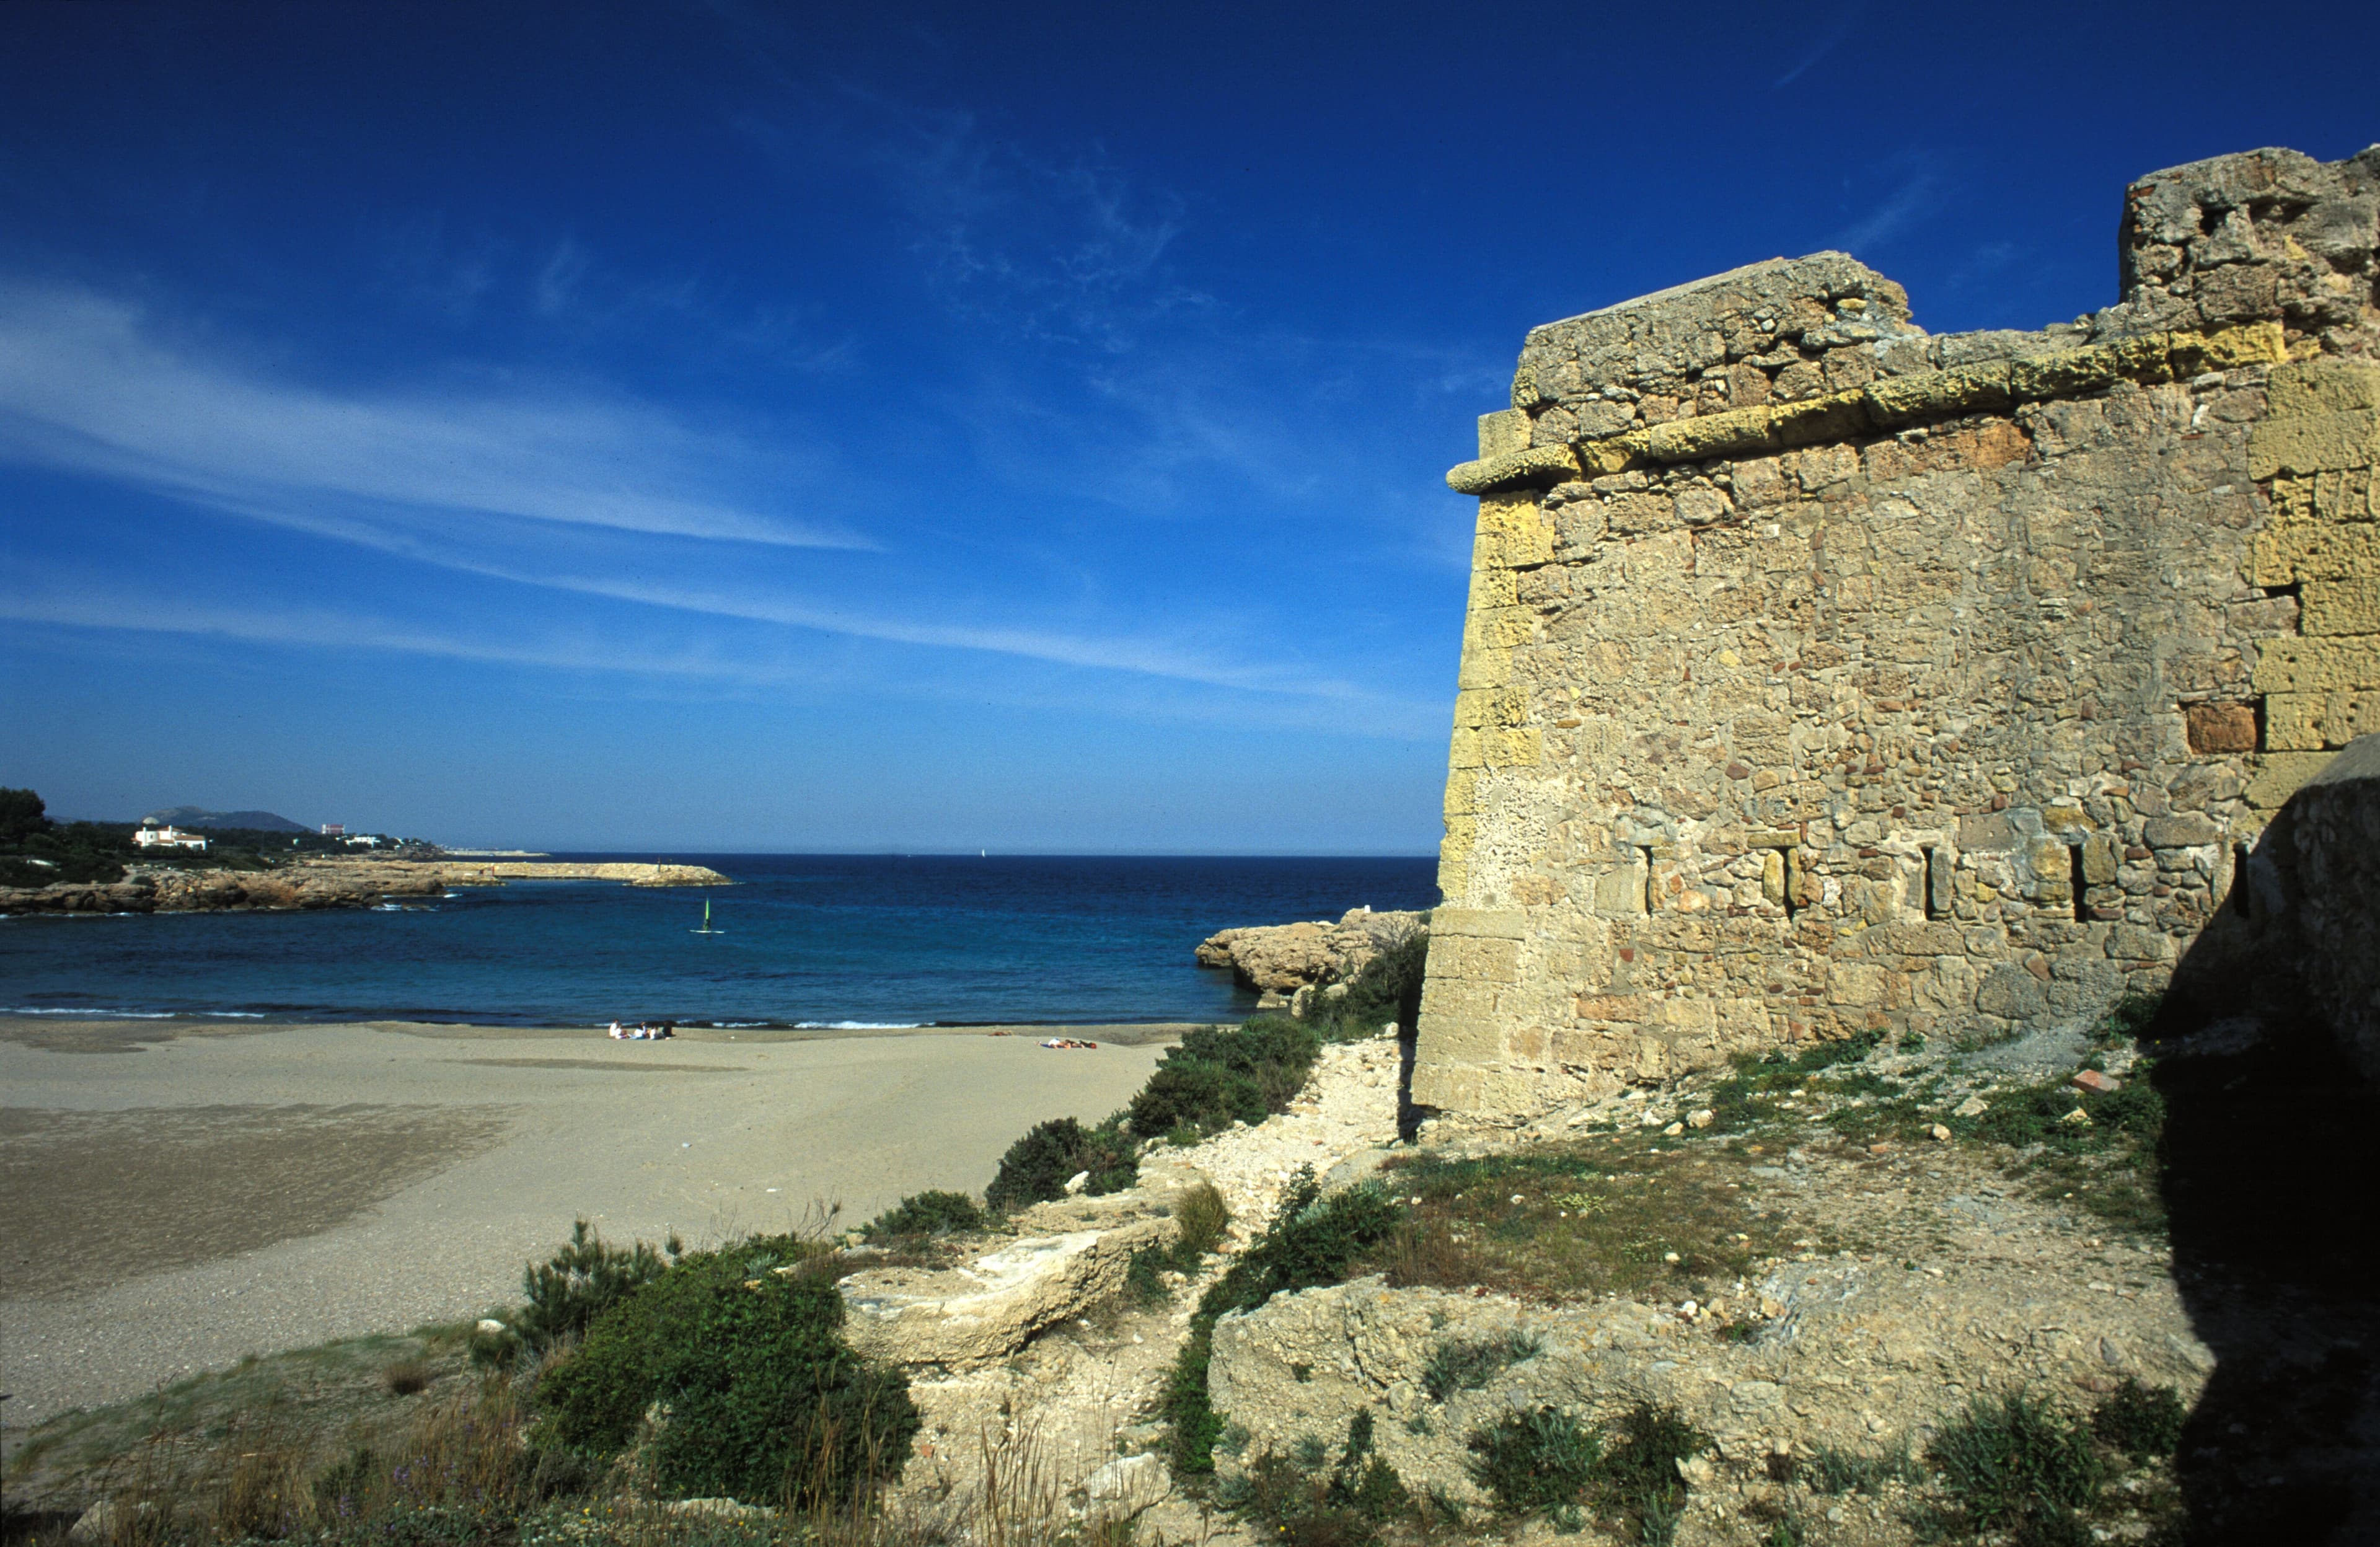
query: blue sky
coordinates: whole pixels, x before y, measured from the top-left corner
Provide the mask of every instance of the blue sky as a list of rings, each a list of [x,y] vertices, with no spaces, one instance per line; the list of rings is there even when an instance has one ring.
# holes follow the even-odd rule
[[[69,815],[125,817],[170,803],[256,808],[458,842],[603,848],[1428,853],[1435,847],[1473,508],[1440,482],[1503,394],[1527,326],[1762,258],[1841,246],[1904,283],[1925,327],[2037,326],[2111,301],[2119,189],[2146,170],[2267,143],[2336,159],[2380,138],[2375,15],[2363,6],[1124,6],[801,7],[742,4],[142,5],[121,0],[14,0],[0,8],[0,774]]]

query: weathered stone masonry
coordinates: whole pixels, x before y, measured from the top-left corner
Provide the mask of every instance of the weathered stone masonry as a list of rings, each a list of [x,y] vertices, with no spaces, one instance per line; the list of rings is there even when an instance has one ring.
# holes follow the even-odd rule
[[[2155,989],[2230,893],[2236,866],[2280,803],[2353,736],[2380,728],[2380,146],[2337,164],[2266,150],[2156,173],[2127,190],[2119,303],[2068,326],[1934,337],[1911,324],[1900,287],[1839,252],[1766,263],[1532,331],[1507,409],[1481,419],[1480,457],[1448,475],[1480,508],[1451,760],[1439,883],[1414,1095],[1438,1107],[1507,1113],[1716,1061],[1733,1049],[1873,1030],[1987,1030],[2082,1020],[2129,989]]]

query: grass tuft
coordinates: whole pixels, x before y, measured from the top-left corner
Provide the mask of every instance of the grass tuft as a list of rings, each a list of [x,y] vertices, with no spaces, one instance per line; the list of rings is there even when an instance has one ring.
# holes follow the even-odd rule
[[[2094,1504],[2110,1471],[2083,1423],[2045,1401],[2013,1392],[1996,1399],[1979,1398],[1937,1433],[1925,1456],[1962,1515],[1966,1529],[1978,1533],[2010,1531],[2022,1539],[2054,1543],[2079,1528],[2074,1513]]]
[[[2173,1456],[2180,1444],[2188,1413],[2176,1392],[2168,1386],[2145,1386],[2129,1376],[2119,1387],[2096,1405],[2091,1420],[2095,1438],[2138,1463]]]
[[[1423,1385],[1433,1402],[1442,1403],[1457,1392],[1483,1389],[1509,1367],[1531,1359],[1542,1352],[1542,1343],[1536,1336],[1517,1333],[1475,1340],[1452,1339],[1438,1344],[1432,1350],[1423,1371]]]

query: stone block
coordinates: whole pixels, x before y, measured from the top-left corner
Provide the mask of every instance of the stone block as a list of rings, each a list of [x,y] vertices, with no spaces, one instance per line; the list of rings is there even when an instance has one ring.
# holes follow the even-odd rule
[[[1759,406],[1677,420],[1654,427],[1646,436],[1645,455],[1661,461],[1694,461],[1771,448],[1776,445],[1770,408]]]
[[[2018,966],[2004,963],[1991,968],[1976,989],[1975,1006],[1982,1013],[2015,1019],[2023,1019],[2045,1014],[2048,1007],[2047,993],[2043,981]]]
[[[1645,867],[1640,864],[1609,869],[1595,877],[1593,890],[1593,910],[1602,918],[1641,917],[1646,912],[1647,874]]]
[[[1430,931],[1434,940],[1451,938],[1496,939],[1516,941],[1525,938],[1528,932],[1527,916],[1519,910],[1462,907],[1449,906],[1437,908],[1431,915]]]
[[[2380,690],[2269,695],[2266,700],[2267,718],[2266,747],[2273,751],[2310,751],[2343,748],[2360,736],[2380,732]]]
[[[2205,754],[2252,752],[2257,749],[2257,727],[2253,706],[2243,702],[2213,702],[2189,705],[2185,713],[2188,747],[2193,753]]]
[[[2347,638],[2275,639],[2262,643],[2251,683],[2265,693],[2307,692],[2380,688],[2380,635]]]
[[[1516,409],[1506,409],[1479,416],[1477,421],[1478,451],[1480,458],[1485,459],[1527,450],[1533,425],[1526,413]]]
[[[2129,924],[2118,924],[2109,931],[2106,946],[2107,956],[2115,958],[2143,961],[2160,961],[2172,956],[2173,943],[2170,937],[2158,930]]]
[[[2348,359],[2320,359],[2278,366],[2270,372],[2267,387],[2269,418],[2277,419],[2313,416],[2338,412],[2380,411],[2380,366]]]
[[[1510,649],[1467,640],[1458,669],[1458,688],[1503,686],[1512,679],[1512,652]]]
[[[1762,855],[1760,884],[1763,897],[1771,905],[1781,906],[1786,902],[1787,868],[1782,851],[1772,849]]]
[[[2251,583],[2269,587],[2326,579],[2372,582],[2372,577],[2380,576],[2380,523],[2360,522],[2347,525],[2311,523],[2277,524],[2258,533],[2252,542],[2247,567]]]
[[[2380,469],[2364,468],[2320,473],[2304,477],[2278,477],[2272,481],[2269,498],[2276,524],[2369,522],[2380,512]]]
[[[1481,749],[1488,767],[1535,767],[1542,759],[1542,733],[1535,727],[1488,731],[1481,733]]]
[[[2219,842],[2223,835],[2222,829],[2204,815],[2192,812],[2148,819],[2143,823],[2142,843],[2152,848],[2197,847]]]
[[[2250,805],[2261,810],[2276,810],[2331,760],[2333,753],[2299,751],[2265,754],[2259,769],[2243,792]]]
[[[2002,853],[2015,851],[2022,842],[2022,832],[2004,812],[1961,815],[1959,824],[1959,846],[1962,851],[1973,853]]]
[[[1803,840],[1800,829],[1753,829],[1746,832],[1744,842],[1746,848],[1764,849],[1791,849],[1800,847]]]
[[[2301,633],[2308,636],[2380,635],[2380,570],[2355,579],[2308,580],[2301,592],[2301,610],[2300,626]]]
[[[1519,943],[1510,939],[1444,936],[1432,939],[1427,969],[1433,976],[1442,975],[1452,980],[1510,984],[1519,981]]]
[[[2263,481],[2286,473],[2303,475],[2327,470],[2364,468],[2380,460],[2380,411],[2367,410],[2268,419],[2254,426],[2249,436],[2248,454],[2250,476]]]
[[[1869,965],[1837,961],[1829,966],[1828,976],[1828,999],[1830,1003],[1840,1005],[1866,1006],[1879,1004],[1883,995],[1885,974],[1880,968]]]
[[[2084,841],[2082,847],[2082,869],[2085,883],[2094,886],[2105,885],[2116,882],[2119,858],[2115,841],[2104,834],[2095,834]]]

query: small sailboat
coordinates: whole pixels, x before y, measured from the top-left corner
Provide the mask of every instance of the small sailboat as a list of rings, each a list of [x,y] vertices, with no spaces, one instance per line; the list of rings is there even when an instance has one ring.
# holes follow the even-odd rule
[[[711,908],[710,900],[706,896],[703,922],[701,926],[689,932],[698,934],[718,934],[727,932],[722,929],[713,927],[711,920]]]

